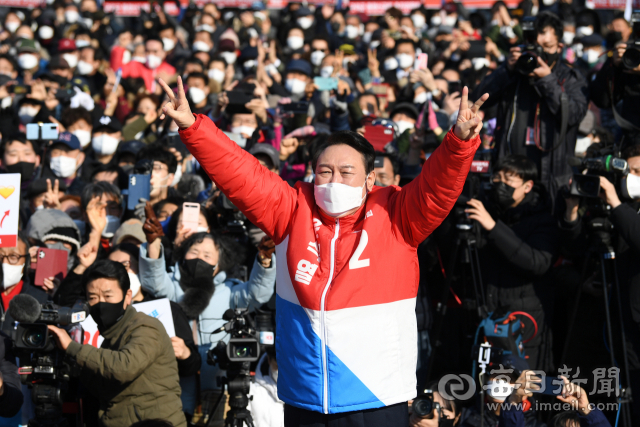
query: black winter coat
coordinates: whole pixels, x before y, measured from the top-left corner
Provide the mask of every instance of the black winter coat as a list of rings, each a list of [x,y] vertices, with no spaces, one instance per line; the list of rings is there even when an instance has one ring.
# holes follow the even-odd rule
[[[10,418],[16,415],[22,406],[23,402],[23,395],[21,391],[21,385],[17,367],[15,362],[16,358],[13,354],[12,349],[12,341],[8,336],[0,331],[0,370],[2,376],[4,391],[0,399],[0,418]]]
[[[530,84],[530,78],[515,71],[509,71],[505,64],[483,79],[474,92],[472,99],[476,99],[487,92],[490,96],[483,107],[488,108],[494,105],[498,105],[495,139],[497,148],[496,159],[508,154],[525,154],[537,163],[541,183],[547,188],[551,197],[555,197],[558,188],[568,182],[572,172],[566,157],[574,155],[578,126],[586,113],[588,104],[588,96],[587,83],[581,75],[561,61],[552,70],[551,74]],[[535,108],[528,107],[539,104],[539,125],[534,127],[540,134],[539,143],[544,152],[534,145],[525,147],[525,141],[518,141],[519,147],[512,147],[508,137],[510,128],[522,129],[534,123]],[[568,123],[565,140],[556,150],[549,152],[558,142],[561,129],[561,95],[564,91],[568,97]],[[520,112],[528,109],[530,113],[526,116]],[[519,114],[514,115],[514,104]]]
[[[49,299],[48,294],[38,287],[32,285],[28,274],[23,275],[23,286],[20,294],[25,294],[33,297],[41,304],[46,303]],[[0,299],[0,329],[9,336],[15,320],[7,310],[8,306],[6,308]],[[25,265],[28,269],[28,264]]]

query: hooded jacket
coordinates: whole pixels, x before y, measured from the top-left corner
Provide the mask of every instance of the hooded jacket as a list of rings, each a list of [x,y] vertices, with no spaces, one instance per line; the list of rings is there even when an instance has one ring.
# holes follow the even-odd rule
[[[480,139],[461,141],[451,131],[424,165],[421,175],[405,187],[374,187],[355,214],[338,219],[327,216],[316,206],[313,184],[297,182],[294,188],[259,164],[258,160],[235,144],[206,117],[198,115],[193,126],[180,131],[181,138],[207,173],[229,199],[276,243],[277,272],[276,323],[279,398],[290,405],[322,413],[338,413],[384,407],[406,401],[416,396],[417,332],[415,306],[419,277],[416,248],[443,220],[460,194]]]

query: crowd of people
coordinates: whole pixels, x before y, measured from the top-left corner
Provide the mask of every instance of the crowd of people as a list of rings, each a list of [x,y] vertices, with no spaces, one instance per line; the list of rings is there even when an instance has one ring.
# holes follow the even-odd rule
[[[39,415],[28,397],[34,389],[20,386],[10,337],[16,320],[9,308],[14,297],[23,294],[67,308],[85,301],[104,341],[101,348],[74,341],[64,328],[50,325],[50,334],[79,375],[70,394],[84,402],[68,419],[83,417],[86,426],[172,425],[181,426],[221,422],[225,414],[224,368],[207,362],[209,350],[230,339],[222,330],[230,308],[266,315],[273,324],[292,320],[275,307],[288,278],[276,273],[276,263],[287,265],[286,251],[279,251],[288,225],[273,217],[273,230],[253,218],[278,216],[286,203],[269,180],[252,182],[236,152],[184,145],[198,132],[212,138],[229,138],[272,175],[292,186],[320,181],[318,157],[332,135],[351,130],[369,140],[375,150],[372,187],[417,188],[423,170],[445,168],[438,153],[455,146],[447,142],[468,102],[477,119],[480,142],[467,180],[450,184],[465,187],[450,212],[431,227],[396,230],[418,253],[419,277],[415,310],[417,345],[416,394],[428,390],[438,409],[423,419],[402,406],[411,426],[604,426],[625,421],[640,425],[640,216],[640,37],[640,14],[590,9],[580,0],[525,0],[515,9],[498,0],[491,9],[471,11],[460,2],[445,2],[439,10],[419,8],[406,13],[392,6],[381,16],[357,15],[330,2],[289,2],[283,9],[268,9],[261,1],[242,9],[178,3],[178,15],[167,14],[162,1],[153,1],[134,18],[106,13],[98,0],[49,0],[38,9],[0,8],[0,174],[20,174],[20,224],[16,247],[0,247],[3,356],[0,366],[0,425],[18,426]],[[492,334],[477,328],[488,321],[513,325],[514,333],[497,345],[492,366],[512,366],[507,397],[479,391],[466,401],[445,398],[437,380],[447,373],[471,373],[480,343]],[[252,369],[250,412],[257,427],[284,425],[284,397],[297,391],[289,379],[279,396],[277,355],[297,341],[280,337],[279,351],[268,344]],[[570,367],[584,387],[566,380],[559,400],[570,409],[540,411],[524,377],[531,371],[566,375]],[[35,278],[40,248],[65,250],[68,259],[65,277]],[[176,336],[169,338],[160,322],[133,309],[134,304],[162,298],[169,299]],[[592,370],[618,368],[613,396],[594,393],[597,380]],[[309,286],[318,266],[305,260],[287,266],[298,281]],[[268,203],[242,203],[224,186],[229,181],[243,194],[274,192]],[[349,269],[370,265],[362,256],[367,234],[350,248]],[[403,272],[389,265],[390,288],[411,287]],[[368,368],[393,372],[399,362],[382,358]],[[584,409],[592,402],[617,402],[616,410]],[[173,116],[190,111],[197,119],[185,125]],[[141,198],[135,180],[147,176],[149,187]],[[49,122],[59,131],[54,139],[42,135]],[[385,241],[379,252],[407,250]],[[420,202],[438,211],[438,197]],[[448,196],[452,188],[432,183],[437,191]],[[307,250],[320,258],[321,248],[312,242]],[[226,155],[232,168],[212,158]],[[283,359],[288,374],[297,365]],[[36,123],[40,134],[27,137]],[[498,401],[512,406],[488,407]]]

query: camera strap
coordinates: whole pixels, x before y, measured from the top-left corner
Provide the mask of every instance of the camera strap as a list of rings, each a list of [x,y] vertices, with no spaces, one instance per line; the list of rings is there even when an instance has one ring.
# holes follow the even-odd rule
[[[623,117],[618,113],[615,102],[613,96],[614,85],[613,82],[613,77],[610,82],[610,86],[611,108],[616,122],[623,130],[630,131],[640,131],[640,127],[638,127]]]
[[[536,138],[536,145],[541,151],[546,152],[550,152],[554,151],[558,148],[564,143],[567,129],[568,125],[569,107],[569,101],[568,97],[566,93],[563,88],[560,99],[560,107],[561,121],[560,134],[554,145],[551,149],[547,150],[543,148],[540,141],[540,137]]]

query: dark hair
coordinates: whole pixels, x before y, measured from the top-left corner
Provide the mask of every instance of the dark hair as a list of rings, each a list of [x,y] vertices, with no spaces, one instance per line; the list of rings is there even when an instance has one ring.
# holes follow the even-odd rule
[[[137,107],[138,108],[141,101],[145,99],[149,99],[155,104],[156,108],[157,109],[160,105],[160,100],[158,96],[154,94],[142,93],[141,93],[136,96],[136,98],[134,102],[134,106],[133,111],[137,111]],[[142,114],[140,113],[135,113],[138,114]]]
[[[40,147],[35,144],[31,141],[26,139],[26,134],[19,132],[18,133],[14,133],[3,139],[0,143],[0,155],[3,156],[5,152],[7,146],[16,141],[24,145],[30,144],[32,147],[35,153],[39,155],[39,151]]]
[[[319,147],[315,152],[312,159],[312,166],[314,171],[315,171],[318,159],[322,152],[330,146],[343,144],[347,145],[362,154],[365,168],[365,172],[367,175],[374,169],[375,151],[372,145],[360,134],[353,131],[348,130],[344,131],[339,131],[330,135],[326,142]]]
[[[19,244],[19,240],[20,241],[25,244],[25,252],[26,256],[25,259],[25,263],[23,273],[25,276],[28,274],[30,267],[30,255],[29,250],[31,246],[31,245],[28,238],[26,233],[23,230],[19,231],[17,236],[18,240],[16,243],[16,248]]]
[[[387,9],[385,13],[393,17],[398,20],[400,20],[403,16],[403,14],[401,10],[395,7],[390,7],[392,8]]]
[[[148,159],[153,161],[157,161],[164,164],[168,167],[168,172],[175,174],[177,167],[178,163],[175,155],[165,150],[165,147],[158,143],[154,143],[146,146],[139,151],[136,156],[136,161],[143,159]]]
[[[92,127],[93,122],[91,114],[89,111],[82,107],[77,108],[68,108],[63,111],[61,116],[61,120],[65,127],[68,127],[81,120],[83,120]]]
[[[117,176],[113,184],[120,189],[127,188],[128,184],[128,175],[125,174],[120,167],[113,163],[103,164],[99,163],[93,170],[90,176],[90,182],[93,182],[97,174],[103,172],[116,172]],[[107,182],[105,181],[95,181],[98,182]]]
[[[376,151],[375,153],[376,157],[383,157],[389,159],[392,165],[394,177],[400,174],[400,164],[396,156],[392,154],[383,152],[380,152]]]
[[[209,68],[213,62],[221,62],[223,63],[225,68],[228,66],[226,59],[218,54],[217,54],[212,57],[211,58],[208,64]]]
[[[160,34],[160,32],[167,30],[172,30],[174,33],[175,35],[175,27],[172,25],[168,23],[166,24],[160,25],[157,29],[157,33]]]
[[[453,393],[452,380],[446,381],[442,384],[442,379],[438,380],[429,382],[425,385],[425,390],[432,390],[433,392],[437,391],[440,395],[443,401],[442,409],[450,410],[454,413],[454,417],[459,415],[461,411],[462,407],[459,401],[455,399],[448,399],[439,391],[441,390],[450,396],[453,396],[457,393]]]
[[[145,420],[139,421],[131,425],[130,427],[174,427],[172,423],[166,420],[160,419],[149,419]]]
[[[106,259],[95,261],[90,267],[89,266],[82,276],[81,280],[82,286],[85,291],[88,284],[98,279],[104,278],[107,279],[113,279],[117,281],[124,295],[130,288],[130,283],[127,271],[121,263]]]
[[[201,66],[204,70],[204,65],[201,59],[198,58],[194,56],[190,56],[185,62],[185,67],[187,63],[188,64],[195,64]]]
[[[401,39],[397,41],[396,40],[395,49],[396,53],[398,48],[398,47],[403,44],[410,44],[414,49],[415,51],[415,44],[412,40],[408,39]]]
[[[120,251],[128,254],[131,258],[136,260],[136,262],[138,261],[140,252],[139,248],[134,244],[125,242],[117,245],[110,249],[110,254]]]
[[[360,94],[358,99],[362,98],[364,96],[373,96],[374,100],[375,100],[375,104],[378,109],[380,109],[380,104],[378,98],[373,92],[369,91],[366,91]]]
[[[627,160],[632,157],[640,156],[640,145],[632,145],[626,148],[625,148],[623,152],[622,153],[622,157],[626,160]]]
[[[194,72],[189,74],[188,74],[186,79],[187,81],[192,78],[199,78],[203,80],[206,87],[209,83],[209,79],[207,75],[201,72]]]
[[[15,58],[7,54],[0,54],[0,59],[4,59],[11,63],[11,64],[14,69],[14,71],[18,71],[19,69],[18,63],[17,62]]]
[[[556,35],[559,42],[561,43],[564,29],[564,25],[558,16],[551,12],[547,11],[543,11],[537,15],[535,22],[535,27],[537,35],[541,33],[548,27],[552,27]]]
[[[317,35],[313,37],[310,44],[314,43],[313,42],[313,41],[318,40],[324,41],[326,42],[328,46],[328,50],[330,51],[331,47],[331,43],[329,39],[326,35],[322,34],[321,35]]]
[[[182,206],[182,205],[185,201],[183,197],[177,196],[172,196],[157,202],[153,205],[153,209],[156,216],[159,215],[160,210],[167,204],[173,204],[177,206],[178,208]]]
[[[90,201],[95,197],[101,198],[104,194],[108,194],[113,196],[117,198],[118,203],[122,204],[122,197],[119,188],[113,184],[103,181],[98,181],[100,182],[86,184],[82,192],[81,199],[81,207],[83,211],[85,211]]]
[[[535,182],[538,178],[538,171],[535,163],[524,155],[516,155],[510,154],[500,159],[494,168],[494,172],[502,171],[506,173],[510,173],[523,179],[525,182],[530,180]]]
[[[179,262],[183,261],[186,254],[193,245],[201,243],[206,239],[210,239],[219,252],[218,267],[219,272],[223,271],[228,272],[237,264],[241,263],[243,259],[238,259],[238,255],[244,256],[243,250],[239,244],[229,237],[223,236],[216,232],[211,233],[196,233],[191,236],[176,250],[175,259]],[[234,260],[233,255],[236,255]]]
[[[580,418],[576,412],[572,411],[562,412],[557,414],[552,418],[548,424],[549,427],[568,427],[579,426],[581,425]]]

